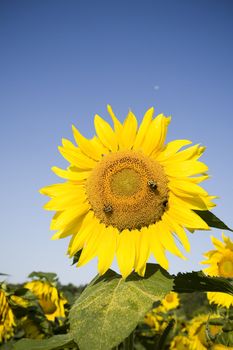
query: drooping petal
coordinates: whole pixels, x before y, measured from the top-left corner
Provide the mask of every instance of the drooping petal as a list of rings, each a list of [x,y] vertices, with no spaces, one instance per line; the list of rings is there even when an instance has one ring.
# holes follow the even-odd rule
[[[162,245],[160,241],[159,236],[161,233],[158,229],[158,225],[156,224],[152,225],[151,224],[148,228],[148,232],[150,236],[150,250],[151,252],[154,256],[156,260],[163,268],[167,270],[169,266],[168,260],[167,259],[165,255],[165,249]]]
[[[105,228],[103,224],[100,224],[98,220],[95,219],[95,224],[90,235],[88,236],[79,259],[77,266],[82,266],[84,265],[94,258],[97,254],[99,246],[100,243],[103,238],[103,232]]]
[[[119,234],[117,229],[113,227],[109,226],[110,227],[105,227],[105,228],[102,233],[102,237],[101,242],[99,242],[98,250],[97,255],[98,253],[98,270],[100,275],[103,275],[110,267],[112,263],[114,256],[116,252],[118,239],[119,239]]]
[[[182,226],[187,227],[185,228],[202,229],[207,230],[211,229],[209,227],[204,220],[201,219],[198,215],[188,208],[176,205],[177,206],[171,206],[169,209],[169,216],[171,216],[173,220],[175,220]]]
[[[149,257],[150,253],[150,233],[147,227],[143,227],[140,231],[137,232],[138,236],[138,239],[136,243],[137,244],[136,248],[135,267],[135,272],[137,272],[140,276],[144,276],[146,268],[146,263]]]
[[[117,259],[121,274],[122,274],[123,278],[126,278],[132,271],[134,266],[135,256],[135,243],[134,234],[133,236],[134,231],[129,231],[127,228],[120,233],[119,242],[119,243],[116,254],[117,255]]]
[[[162,218],[162,220],[157,223],[157,229],[160,234],[159,235],[159,239],[163,247],[165,248],[173,254],[185,260],[187,260],[186,259],[182,253],[180,251],[176,245],[174,241],[174,238],[170,230],[169,231],[169,226],[166,222],[166,218]]]
[[[176,234],[180,240],[186,251],[189,252],[190,250],[190,244],[185,231],[184,228],[177,224],[177,222],[170,218],[170,216],[165,212],[163,215],[163,219],[169,227],[170,231]]]
[[[92,230],[93,230],[96,223],[93,212],[89,211],[85,217],[79,230],[72,238],[69,245],[68,249],[68,253],[71,257],[75,255],[80,249],[82,249],[90,234],[92,234]]]

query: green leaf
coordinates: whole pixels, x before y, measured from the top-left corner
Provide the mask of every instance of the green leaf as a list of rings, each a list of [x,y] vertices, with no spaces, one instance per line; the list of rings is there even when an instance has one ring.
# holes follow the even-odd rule
[[[48,272],[44,272],[38,271],[40,272],[32,271],[34,272],[30,273],[28,277],[31,278],[36,278],[40,279],[45,280],[51,283],[57,282],[58,278],[57,279],[57,275],[56,273]]]
[[[211,212],[207,210],[207,211],[194,210],[194,212],[200,216],[210,227],[216,228],[224,230],[228,230],[233,232],[233,230],[231,229],[224,223]]]
[[[201,271],[197,272],[185,273],[179,273],[174,279],[174,284],[173,291],[180,293],[190,293],[199,291],[206,292],[212,292],[210,291],[228,293],[233,295],[233,279],[228,279],[221,277],[211,277],[207,276]]]
[[[62,350],[67,346],[73,346],[75,347],[76,345],[73,340],[71,334],[65,334],[63,335],[56,335],[48,339],[44,339],[40,340],[36,339],[23,339],[19,341],[14,344],[14,350]]]
[[[148,310],[152,307],[153,303],[162,299],[165,295],[171,291],[173,284],[173,277],[170,275],[158,265],[148,263],[144,279],[133,272],[125,281],[120,275],[111,270],[101,277],[96,277],[76,301],[71,309],[69,317],[71,330],[75,341],[81,350],[108,350],[119,344],[132,332]]]

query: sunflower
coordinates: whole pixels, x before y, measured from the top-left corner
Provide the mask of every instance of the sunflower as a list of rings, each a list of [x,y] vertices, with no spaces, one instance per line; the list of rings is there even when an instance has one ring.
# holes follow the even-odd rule
[[[161,301],[162,305],[165,309],[166,311],[174,309],[178,307],[179,305],[179,298],[178,293],[174,292],[169,292]]]
[[[86,139],[73,125],[73,133],[77,146],[66,139],[62,139],[62,144],[59,148],[61,154],[70,164],[66,170],[55,167],[51,169],[59,176],[67,181],[42,188],[40,192],[51,197],[50,201],[45,205],[45,209],[56,211],[51,223],[51,229],[57,231],[53,237],[55,239],[71,236],[68,252],[70,257],[81,251],[77,266],[82,266],[93,258],[98,256],[98,270],[101,275],[107,271],[116,255],[121,274],[125,279],[134,269],[139,275],[144,276],[147,261],[151,253],[163,268],[168,269],[168,261],[165,255],[165,249],[179,257],[185,258],[174,242],[175,237],[181,242],[186,250],[190,250],[185,228],[193,232],[196,229],[208,230],[209,227],[194,210],[207,210],[213,207],[212,198],[198,183],[208,178],[206,165],[198,160],[205,148],[199,145],[194,145],[182,150],[180,149],[192,143],[188,140],[177,140],[164,144],[170,119],[161,114],[153,119],[153,107],[146,112],[139,128],[135,115],[130,111],[122,124],[117,118],[109,105],[108,110],[114,125],[114,129],[104,120],[96,114],[94,121],[96,134],[92,139]]]
[[[35,322],[36,321],[32,319],[28,316],[26,316],[22,318],[21,319],[19,322],[19,326],[24,332],[24,336],[25,338],[36,339],[41,339],[45,338],[45,335],[42,330],[39,324]]]
[[[190,342],[188,338],[189,337],[187,337],[183,335],[176,335],[172,340],[169,349],[172,350],[190,350],[189,344],[190,346]]]
[[[32,281],[25,284],[25,288],[26,288],[30,290],[35,294],[39,301],[40,305],[43,310],[46,317],[49,321],[54,321],[55,319],[56,318],[65,317],[65,310],[64,306],[67,302],[67,301],[57,289],[57,288],[52,285],[52,284],[38,280],[34,280],[36,281]]]
[[[13,336],[14,332],[14,330],[15,322],[13,313],[8,301],[8,297],[6,293],[3,289],[0,288],[0,343],[7,340]]]
[[[207,338],[207,325],[208,325],[208,333],[209,335],[214,337],[216,335],[221,331],[222,327],[218,325],[210,324],[208,324],[209,320],[219,318],[218,314],[214,314],[210,316],[206,314],[207,315],[204,314],[197,316],[192,319],[189,326],[188,327],[188,337],[190,341],[190,350],[204,350],[208,349],[211,345],[211,341]]]
[[[161,305],[156,308],[155,308],[150,312],[147,313],[144,319],[144,323],[148,325],[151,329],[157,333],[161,333],[164,331],[168,324],[171,319],[172,319],[171,316],[166,315],[166,311],[163,306],[162,307]]]
[[[216,250],[211,250],[203,255],[208,259],[203,261],[202,260],[202,264],[207,264],[211,265],[203,270],[207,274],[211,276],[218,276],[228,278],[233,278],[233,243],[230,238],[226,236],[222,233],[222,241],[218,240],[217,238],[211,237],[212,242]],[[233,296],[229,294],[225,293],[215,292],[208,292],[207,295],[209,302],[217,304],[217,305],[229,308],[229,307],[233,306]]]
[[[226,346],[222,344],[214,344],[211,348],[211,350],[233,350],[233,348],[231,347]]]

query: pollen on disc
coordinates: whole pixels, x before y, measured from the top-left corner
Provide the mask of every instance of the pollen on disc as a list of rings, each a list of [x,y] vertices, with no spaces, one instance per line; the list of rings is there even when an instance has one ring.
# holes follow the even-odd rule
[[[141,189],[141,176],[138,172],[131,168],[124,168],[113,174],[111,180],[111,184],[110,184],[113,194],[117,196],[132,196],[136,193]]]
[[[140,228],[154,223],[160,220],[167,207],[163,204],[168,202],[168,193],[167,178],[161,165],[140,152],[130,151],[119,151],[106,156],[96,165],[86,183],[87,196],[90,204],[97,218],[107,226],[111,225],[119,229],[117,230]],[[151,186],[151,184],[156,184],[156,186]]]

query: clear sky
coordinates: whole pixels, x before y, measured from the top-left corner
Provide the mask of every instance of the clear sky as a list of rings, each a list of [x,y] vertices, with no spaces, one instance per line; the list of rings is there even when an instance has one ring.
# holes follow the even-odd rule
[[[93,117],[95,112],[108,119],[106,106],[109,102],[122,121],[130,107],[140,119],[148,107],[154,106],[157,112],[172,116],[167,140],[185,138],[207,146],[203,160],[208,164],[212,178],[206,182],[205,187],[210,193],[219,196],[214,213],[233,228],[232,202],[233,188],[232,174],[233,170],[232,154],[233,146],[232,130],[233,124],[233,4],[232,0],[127,0],[110,1],[66,0],[0,0],[0,69],[1,167],[0,177],[1,191],[0,210],[1,216],[0,253],[0,271],[11,275],[9,282],[23,282],[31,271],[36,270],[56,272],[62,283],[87,283],[96,273],[96,260],[79,269],[70,266],[71,262],[65,254],[69,240],[50,241],[52,234],[49,230],[52,213],[44,211],[42,207],[47,200],[37,192],[41,187],[61,181],[49,170],[52,165],[65,167],[67,163],[62,158],[57,149],[62,137],[72,139],[71,125],[75,124],[88,138],[94,134]],[[202,252],[211,249],[209,232],[189,234],[192,250],[185,262],[168,254],[172,273],[201,269]],[[213,230],[212,234],[220,238],[221,231]]]

